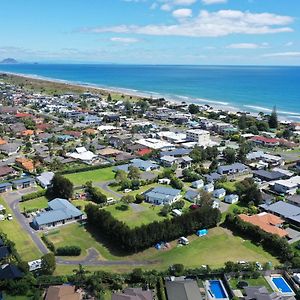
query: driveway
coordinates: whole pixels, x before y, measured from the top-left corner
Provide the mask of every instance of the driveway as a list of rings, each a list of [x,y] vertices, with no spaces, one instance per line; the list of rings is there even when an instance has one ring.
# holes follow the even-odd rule
[[[30,189],[25,189],[21,191],[14,191],[9,193],[3,194],[3,197],[6,202],[9,206],[13,212],[15,217],[23,229],[23,230],[27,232],[34,242],[40,251],[44,254],[48,253],[49,252],[47,248],[41,240],[36,231],[30,227],[29,223],[26,219],[24,215],[20,212],[18,204],[20,202],[22,194],[30,193],[37,190],[35,189],[37,188],[28,188]]]
[[[108,181],[99,183],[94,183],[94,185],[102,189],[106,192],[109,193],[114,196],[117,200],[122,198],[124,196],[121,194],[116,192],[109,187],[110,184],[116,181],[112,180],[112,181]]]

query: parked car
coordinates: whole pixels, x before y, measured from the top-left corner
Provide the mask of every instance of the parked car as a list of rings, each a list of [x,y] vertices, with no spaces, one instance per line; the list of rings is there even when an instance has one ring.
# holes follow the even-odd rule
[[[11,214],[8,214],[7,216],[7,220],[10,220],[8,221],[13,220],[13,218]]]

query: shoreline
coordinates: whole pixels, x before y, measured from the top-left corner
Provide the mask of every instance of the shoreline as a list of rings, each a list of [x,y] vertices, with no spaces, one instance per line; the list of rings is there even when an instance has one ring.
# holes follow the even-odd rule
[[[199,105],[209,105],[212,109],[234,113],[243,112],[254,117],[257,117],[260,111],[268,114],[272,112],[272,109],[270,108],[248,105],[244,105],[241,107],[237,107],[228,102],[201,98],[196,98],[188,96],[178,95],[170,95],[162,94],[155,92],[145,91],[141,91],[134,89],[130,89],[118,87],[102,86],[99,84],[94,84],[87,82],[72,81],[68,80],[60,79],[33,74],[27,74],[14,72],[4,71],[0,70],[0,74],[4,74],[33,80],[42,81],[53,83],[62,84],[71,87],[84,88],[88,88],[99,91],[103,95],[111,94],[124,95],[131,97],[142,98],[163,98],[170,103],[187,103]],[[300,113],[296,113],[283,111],[277,111],[279,120],[282,121],[296,121],[294,118],[298,119],[300,119]],[[281,115],[289,115],[293,118],[289,118]],[[244,108],[249,108],[253,110],[251,111]]]

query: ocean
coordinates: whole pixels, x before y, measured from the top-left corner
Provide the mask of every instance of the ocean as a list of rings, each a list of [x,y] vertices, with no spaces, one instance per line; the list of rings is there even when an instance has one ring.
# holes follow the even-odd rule
[[[22,74],[38,77],[65,81],[82,84],[98,86],[104,88],[114,89],[119,91],[155,97],[164,97],[171,100],[191,102],[199,104],[207,104],[230,109],[234,108],[254,113],[262,112],[269,113],[275,105],[279,115],[283,118],[293,120],[300,120],[300,67],[258,66],[209,66],[141,65],[93,64],[0,64],[0,71]]]

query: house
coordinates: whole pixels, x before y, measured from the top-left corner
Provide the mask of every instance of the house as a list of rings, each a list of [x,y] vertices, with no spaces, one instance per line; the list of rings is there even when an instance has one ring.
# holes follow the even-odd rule
[[[201,146],[207,146],[211,145],[212,141],[210,139],[210,135],[209,131],[204,130],[200,129],[191,129],[186,131],[186,136],[187,140],[194,142]]]
[[[2,178],[2,179],[10,175],[14,175],[18,173],[12,168],[8,166],[0,166],[0,178]]]
[[[54,172],[43,172],[42,174],[36,177],[37,182],[44,188],[48,188],[51,184],[51,180],[52,180],[54,176]]]
[[[207,182],[212,183],[210,182],[214,182],[222,178],[222,175],[219,174],[215,172],[212,173],[204,175],[204,179],[205,178]]]
[[[212,193],[214,190],[214,184],[213,183],[209,183],[205,185],[203,189],[208,193]]]
[[[0,151],[1,153],[6,155],[9,156],[16,154],[17,154],[20,149],[21,145],[20,143],[8,143],[6,144],[0,145]]]
[[[166,187],[159,187],[161,186],[151,189],[144,194],[147,202],[149,202],[158,205],[172,204],[173,203],[181,198],[180,190]]]
[[[10,264],[5,264],[1,266],[0,267],[0,280],[11,280],[18,279],[23,277],[23,274],[17,266]]]
[[[177,163],[178,158],[177,158],[173,156],[165,155],[166,156],[162,156],[160,159],[161,162],[164,166],[169,167],[170,167]]]
[[[79,160],[87,164],[92,164],[97,157],[97,155],[90,151],[89,151],[84,147],[78,147],[75,152],[71,153],[69,153],[65,154],[69,157]]]
[[[255,136],[251,138],[250,137],[250,142],[251,141],[259,145],[260,145],[268,147],[275,147],[280,145],[280,140],[276,138],[268,138],[261,136]]]
[[[275,171],[257,170],[258,171],[253,171],[253,176],[260,179],[264,181],[270,181],[279,180],[285,178],[286,176],[285,174]]]
[[[79,300],[83,299],[82,295],[81,293],[76,291],[76,287],[71,285],[63,285],[59,286],[51,286],[47,289],[46,293],[45,300]]]
[[[224,198],[226,195],[226,190],[222,188],[218,189],[217,189],[213,191],[213,197],[219,199]]]
[[[153,138],[146,138],[148,139],[143,139],[137,140],[137,142],[136,143],[145,147],[155,150],[163,150],[165,151],[174,149],[175,147],[174,145],[168,142]]]
[[[221,204],[219,200],[213,200],[212,207],[213,208],[220,209],[220,206]]]
[[[240,173],[244,173],[249,171],[248,167],[241,163],[233,163],[235,164],[219,166],[217,170],[217,172],[221,175],[228,175]]]
[[[181,278],[171,278],[174,280],[166,280],[165,283],[168,300],[201,300],[203,299],[201,295],[200,290],[198,286],[196,281],[191,279],[186,279],[179,277]]]
[[[161,178],[163,179],[159,179],[158,182],[160,184],[165,184],[169,185],[171,180],[168,178]]]
[[[268,164],[268,165],[275,166],[282,165],[284,164],[284,160],[282,157],[269,154],[262,151],[254,151],[256,152],[251,152],[246,155],[246,159],[250,161],[262,161]]]
[[[270,293],[267,289],[268,288],[260,286],[253,287],[249,286],[244,288],[244,292],[246,296],[243,298],[246,300],[295,300],[295,298],[293,296],[289,295],[284,295],[278,292],[279,293],[274,292]]]
[[[130,163],[128,164],[120,165],[115,167],[115,170],[122,170],[126,172],[130,171],[129,170],[129,167],[132,166],[139,168],[140,170],[148,172],[157,169],[159,169],[159,165],[150,161],[146,161],[139,159],[132,159]]]
[[[202,189],[204,187],[204,183],[202,179],[195,181],[191,183],[191,186],[196,189]]]
[[[238,202],[239,200],[239,196],[235,194],[231,194],[226,196],[225,196],[224,200],[226,203],[233,204]]]
[[[13,186],[12,184],[7,182],[8,183],[0,183],[0,193],[4,193],[7,192],[12,191],[12,186]]]
[[[35,179],[31,177],[26,177],[24,178],[11,181],[13,188],[18,189],[22,189],[32,187],[36,185]]]
[[[300,225],[300,207],[283,201],[279,201],[271,204],[264,204],[260,205],[260,208],[277,216],[279,216],[283,218],[288,222],[292,223],[298,226]]]
[[[177,149],[166,151],[164,151],[160,152],[160,157],[166,156],[170,156],[179,157],[185,156],[190,154],[192,150],[191,149],[179,148],[175,148]]]
[[[280,180],[276,181],[273,187],[275,191],[279,193],[288,194],[292,195],[296,193],[298,188],[300,185],[300,176],[295,176],[291,178],[284,180]]]
[[[200,193],[199,193],[196,191],[192,190],[188,190],[184,196],[185,199],[193,203],[196,203],[200,198]]]
[[[34,218],[32,224],[35,229],[42,229],[59,225],[61,225],[77,220],[81,220],[84,214],[66,199],[57,198],[47,203],[48,207],[47,211],[39,214]]]
[[[112,300],[153,300],[154,298],[154,297],[151,290],[144,290],[141,288],[126,288],[122,293],[118,293],[112,294]]]
[[[29,159],[22,157],[17,157],[15,161],[16,165],[20,167],[26,171],[31,173],[35,171],[35,166],[32,160],[30,159]]]
[[[266,232],[279,235],[281,237],[285,237],[289,234],[288,233],[287,231],[281,228],[281,227],[284,222],[284,220],[277,216],[270,214],[271,213],[262,212],[262,213],[255,215],[247,216],[249,215],[241,214],[239,215],[240,219],[241,219],[245,222],[247,222],[259,227]]]
[[[291,204],[298,206],[300,206],[300,195],[296,194],[286,197],[286,201]]]

